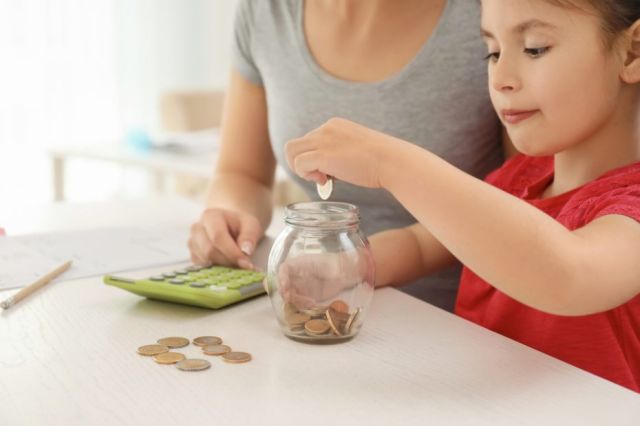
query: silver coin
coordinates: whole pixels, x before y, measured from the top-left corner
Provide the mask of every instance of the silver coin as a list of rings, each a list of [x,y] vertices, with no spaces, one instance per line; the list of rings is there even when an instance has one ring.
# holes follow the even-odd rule
[[[332,178],[328,176],[326,181],[323,185],[317,184],[317,192],[319,196],[322,200],[328,200],[330,197],[332,193],[333,189],[333,178]]]
[[[176,368],[177,368],[183,371],[197,371],[204,370],[210,367],[211,365],[207,360],[199,359],[185,359],[176,363]]]

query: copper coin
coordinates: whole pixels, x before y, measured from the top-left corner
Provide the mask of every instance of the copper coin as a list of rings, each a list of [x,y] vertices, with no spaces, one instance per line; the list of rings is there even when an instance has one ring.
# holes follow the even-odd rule
[[[158,340],[157,343],[168,347],[169,348],[179,348],[184,347],[189,345],[189,340],[183,337],[167,337]]]
[[[163,345],[155,344],[151,344],[153,345],[145,345],[138,348],[137,351],[140,355],[149,356],[154,356],[159,354],[164,353],[169,351],[169,348]]]
[[[357,310],[352,313],[346,323],[345,328],[347,333],[349,333],[354,325],[356,320],[360,314],[361,308],[358,308]]]
[[[313,335],[321,335],[326,333],[330,330],[330,326],[328,321],[320,319],[316,319],[305,322],[305,331]]]
[[[347,313],[349,312],[349,305],[345,302],[341,300],[336,300],[329,305],[329,307],[338,312]]]
[[[229,352],[222,355],[223,360],[230,363],[244,363],[250,361],[252,358],[250,354],[245,352]]]
[[[226,353],[231,352],[231,348],[229,346],[225,345],[208,345],[201,348],[203,349],[203,353],[209,355],[216,355],[216,356],[225,354]]]
[[[349,314],[347,313],[337,311],[331,308],[326,311],[326,317],[329,324],[333,332],[339,336],[348,333],[344,330],[346,329],[346,324],[349,318]]]
[[[172,364],[176,363],[185,359],[185,357],[183,354],[175,352],[167,352],[156,355],[153,359],[158,363],[161,364]]]
[[[308,315],[297,313],[287,316],[286,320],[289,324],[292,327],[301,326],[311,319],[312,318]]]
[[[193,344],[194,344],[201,347],[209,345],[218,345],[222,343],[222,339],[218,337],[214,336],[200,336],[202,337],[198,337],[193,340]]]
[[[312,308],[304,309],[300,310],[302,314],[308,315],[313,318],[313,317],[317,317],[324,316],[325,311],[327,310],[327,306],[323,306],[319,305],[321,306],[316,306]]]
[[[177,368],[183,371],[197,371],[204,370],[210,367],[211,365],[208,360],[200,359],[185,359],[178,362],[176,365]]]

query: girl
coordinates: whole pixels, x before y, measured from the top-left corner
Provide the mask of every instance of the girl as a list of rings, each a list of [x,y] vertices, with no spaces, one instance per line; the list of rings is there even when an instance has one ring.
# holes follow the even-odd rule
[[[516,147],[522,152],[480,182],[425,149],[342,119],[333,119],[302,138],[286,144],[288,164],[302,178],[323,183],[328,175],[357,185],[388,190],[418,219],[419,224],[374,235],[370,240],[378,272],[376,286],[402,283],[426,274],[453,256],[466,264],[456,304],[456,314],[631,389],[640,391],[640,168],[638,145],[640,85],[640,4],[634,0],[617,1],[599,0],[482,0],[482,34],[488,48],[489,85],[492,102]]]

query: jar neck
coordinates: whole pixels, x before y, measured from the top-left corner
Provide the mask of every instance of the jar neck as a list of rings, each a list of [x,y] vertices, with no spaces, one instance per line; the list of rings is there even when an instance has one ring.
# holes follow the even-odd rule
[[[355,205],[347,203],[326,201],[318,201],[316,202],[304,202],[291,204],[286,207],[286,213],[285,224],[295,227],[312,230],[344,230],[357,229],[359,226],[359,210]]]

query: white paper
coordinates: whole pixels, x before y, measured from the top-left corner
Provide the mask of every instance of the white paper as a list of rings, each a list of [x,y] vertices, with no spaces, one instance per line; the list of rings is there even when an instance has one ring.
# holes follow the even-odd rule
[[[64,232],[8,237],[0,237],[0,290],[22,287],[36,280],[68,260],[73,260],[72,267],[57,279],[63,280],[159,266],[185,261],[189,259],[187,243],[189,232],[187,226],[171,227],[137,228],[114,228]]]

